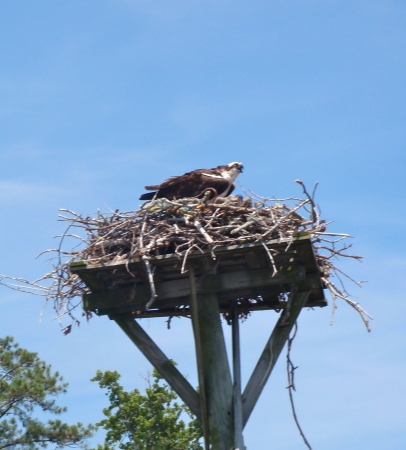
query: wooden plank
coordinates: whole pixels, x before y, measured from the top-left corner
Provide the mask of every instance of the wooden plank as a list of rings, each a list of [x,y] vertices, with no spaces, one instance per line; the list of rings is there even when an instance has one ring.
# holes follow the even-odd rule
[[[284,302],[278,300],[278,295],[282,292],[270,287],[261,289],[261,292],[250,291],[250,292],[239,291],[238,296],[234,293],[218,295],[220,313],[229,313],[231,308],[235,308],[240,312],[251,312],[269,310],[280,310],[284,308]],[[166,304],[157,300],[154,305],[157,309],[142,310],[144,304],[133,303],[109,308],[97,308],[97,314],[101,316],[127,313],[131,313],[134,318],[138,319],[158,317],[179,317],[190,316],[191,312],[188,306],[189,299],[177,299]],[[324,307],[326,304],[324,297],[318,297],[312,298],[310,295],[305,306],[310,308],[317,307]],[[255,298],[256,294],[262,296],[263,301],[248,303],[244,303],[240,305],[236,303],[238,298]],[[90,307],[85,301],[83,309],[93,311],[95,308]]]
[[[265,256],[267,259],[267,263],[269,262],[269,257],[263,251],[263,255],[255,251],[248,251],[244,253],[244,257],[247,264],[250,269],[259,269],[264,267],[264,265],[268,266],[270,265],[268,264],[264,264],[264,260]]]
[[[298,292],[292,291],[287,306],[282,313],[273,330],[270,337],[267,342],[263,351],[243,393],[243,426],[245,426],[270,375],[285,344],[301,310],[308,298],[310,290]]]
[[[305,278],[305,270],[304,266],[297,266],[281,270],[273,276],[272,271],[268,269],[262,269],[248,270],[236,272],[215,274],[208,274],[201,278],[197,290],[198,295],[209,294],[220,294],[228,292],[240,292],[246,289],[253,290],[251,289],[273,286],[285,286],[285,290],[293,282],[298,281]],[[145,305],[150,299],[151,295],[149,286],[146,284],[139,284],[126,288],[107,290],[84,295],[83,298],[85,310],[93,310],[101,308],[114,308],[131,304],[138,305],[140,311],[145,309]],[[189,298],[191,293],[188,279],[180,279],[155,284],[156,291],[158,296],[156,302],[182,298]]]
[[[111,318],[118,324],[131,340],[139,349],[149,361],[161,374],[173,389],[196,416],[200,420],[201,420],[199,395],[173,364],[143,329],[134,319],[127,315],[117,315]]]
[[[243,411],[242,406],[241,383],[241,363],[240,340],[239,317],[237,308],[233,308],[232,327],[233,370],[233,406],[234,428],[234,448],[238,450],[245,450],[243,435],[242,433],[243,429]]]
[[[229,450],[234,448],[233,443],[234,439],[233,426],[233,388],[224,337],[221,323],[217,299],[215,294],[202,294],[198,296],[193,295],[197,299],[191,302],[192,320],[194,332],[199,375],[202,380],[206,401],[208,418],[207,422],[209,430],[211,449],[216,450]],[[192,287],[194,275],[193,270],[190,275]]]
[[[201,334],[200,325],[198,315],[199,314],[195,275],[194,267],[190,266],[189,269],[189,273],[190,289],[191,293],[190,297],[191,313],[194,336],[196,353],[196,358],[199,386],[201,416],[201,420],[203,431],[205,447],[205,450],[209,450],[210,446],[210,429],[208,420],[209,416],[206,392],[205,380],[203,366],[203,364]]]

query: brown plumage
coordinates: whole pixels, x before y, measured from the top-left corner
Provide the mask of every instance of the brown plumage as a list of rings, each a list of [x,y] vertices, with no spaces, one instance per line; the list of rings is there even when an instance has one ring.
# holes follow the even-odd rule
[[[140,200],[150,200],[154,198],[161,198],[176,199],[188,197],[201,197],[208,189],[212,193],[211,197],[220,196],[224,197],[230,195],[235,186],[234,181],[239,174],[243,169],[243,164],[238,162],[234,162],[227,165],[219,166],[213,169],[198,169],[184,174],[180,176],[174,176],[169,178],[159,185],[145,186],[145,190],[156,191],[144,194],[140,198]]]

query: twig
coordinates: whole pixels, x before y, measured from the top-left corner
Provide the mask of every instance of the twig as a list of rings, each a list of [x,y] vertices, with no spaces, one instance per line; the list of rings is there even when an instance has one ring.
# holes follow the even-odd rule
[[[356,302],[350,299],[343,293],[329,280],[325,278],[322,278],[323,281],[329,289],[331,294],[333,298],[337,297],[342,299],[355,309],[360,315],[369,333],[371,331],[368,318],[373,320],[373,317],[368,313]]]
[[[144,264],[147,271],[148,279],[151,291],[151,296],[150,300],[146,305],[146,309],[148,310],[152,305],[158,296],[156,293],[156,291],[153,276],[153,271],[151,268],[148,255],[147,257],[145,254],[142,258],[142,260]]]
[[[278,273],[273,256],[271,252],[263,241],[261,241],[262,246],[263,246],[266,251],[269,258],[271,262],[273,270],[272,277],[276,276],[277,272]]]
[[[270,234],[275,230],[291,215],[297,210],[310,201],[306,199],[301,202],[301,203],[291,210],[284,216],[279,219],[275,224],[275,225],[268,230],[268,231],[263,234],[262,234],[261,238],[263,239]]]
[[[295,322],[293,334],[288,338],[287,345],[287,357],[286,355],[287,363],[287,372],[288,384],[287,388],[289,393],[289,397],[292,411],[293,417],[300,434],[302,437],[306,446],[311,450],[313,450],[309,443],[299,423],[297,416],[293,398],[293,391],[297,391],[294,384],[294,371],[299,367],[295,367],[290,357],[293,340],[295,339],[297,332],[298,327],[296,322]]]
[[[189,246],[189,247],[186,251],[184,255],[184,256],[181,268],[181,274],[187,273],[189,271],[185,269],[188,255],[189,253],[193,248],[193,246]]]
[[[302,180],[297,179],[295,182],[301,185],[304,193],[305,193],[308,198],[310,202],[312,207],[311,214],[311,218],[314,223],[316,223],[317,228],[319,224],[319,214],[316,206],[314,200],[315,191],[316,191],[318,183],[317,182],[313,190],[313,194],[311,196],[308,192]]]
[[[194,225],[199,232],[206,240],[209,244],[212,244],[214,242],[213,240],[206,231],[201,224],[199,220],[196,219],[194,222]]]

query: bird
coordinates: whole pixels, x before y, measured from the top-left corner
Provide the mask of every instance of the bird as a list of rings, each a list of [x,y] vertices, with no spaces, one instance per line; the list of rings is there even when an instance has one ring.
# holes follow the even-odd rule
[[[218,197],[225,197],[231,194],[235,187],[234,181],[243,170],[243,164],[240,162],[233,162],[226,165],[221,165],[212,169],[198,169],[184,174],[180,176],[173,176],[165,180],[159,185],[144,186],[146,190],[153,191],[141,195],[140,200],[151,200],[155,198],[166,198],[170,200],[191,197],[202,198],[208,191],[211,198]]]

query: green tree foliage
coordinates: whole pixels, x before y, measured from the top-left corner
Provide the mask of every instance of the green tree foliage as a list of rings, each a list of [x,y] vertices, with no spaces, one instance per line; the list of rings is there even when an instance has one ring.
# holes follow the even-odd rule
[[[73,425],[69,425],[59,420],[49,420],[45,423],[32,417],[36,412],[41,411],[58,415],[67,409],[56,405],[54,397],[66,392],[67,383],[62,383],[62,378],[58,372],[51,374],[51,367],[39,359],[37,355],[19,347],[10,336],[0,340],[0,449],[7,448],[14,450],[33,450],[46,447],[50,444],[54,444],[52,448],[61,448],[67,446],[84,446],[84,439],[91,436],[95,428],[91,426],[85,427],[80,423]]]
[[[202,430],[199,423],[185,405],[176,403],[177,395],[164,381],[158,371],[154,370],[152,376],[148,378],[149,385],[143,396],[138,389],[128,392],[119,384],[120,375],[116,372],[107,371],[103,373],[99,370],[92,381],[97,381],[100,387],[107,390],[107,394],[111,405],[103,410],[106,417],[96,425],[103,427],[107,431],[104,446],[99,446],[97,450],[110,450],[117,448],[124,450],[196,450],[203,449],[201,444]],[[187,424],[180,418],[184,412],[192,420]]]

